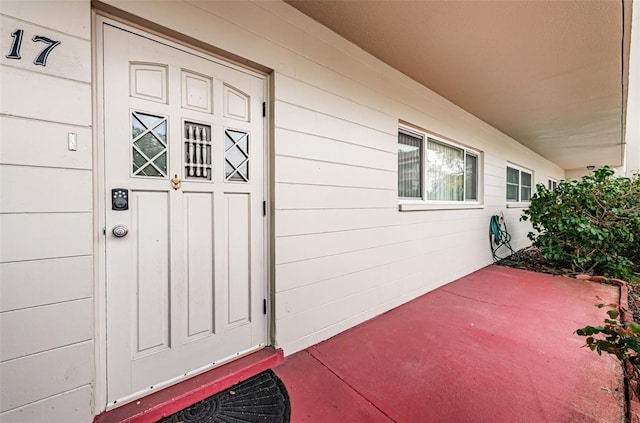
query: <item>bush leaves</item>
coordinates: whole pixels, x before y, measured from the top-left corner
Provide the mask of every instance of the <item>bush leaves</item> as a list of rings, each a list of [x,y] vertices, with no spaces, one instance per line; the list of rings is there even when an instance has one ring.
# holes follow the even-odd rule
[[[640,175],[637,174],[630,178],[616,176],[613,170],[605,166],[578,181],[562,181],[553,192],[542,185],[537,185],[537,192],[532,196],[529,208],[524,211],[521,220],[530,221],[534,230],[527,235],[534,246],[540,248],[542,256],[559,267],[569,268],[576,272],[595,274],[629,280],[633,273],[640,271]]]

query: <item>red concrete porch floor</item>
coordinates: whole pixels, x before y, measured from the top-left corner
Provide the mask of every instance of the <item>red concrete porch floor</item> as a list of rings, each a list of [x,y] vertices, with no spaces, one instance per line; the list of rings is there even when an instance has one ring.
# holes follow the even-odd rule
[[[523,422],[624,422],[624,393],[621,368],[612,357],[598,355],[582,347],[584,341],[573,332],[586,324],[600,324],[604,317],[604,310],[594,307],[597,295],[607,302],[619,302],[619,292],[617,287],[495,266],[489,266],[319,344],[287,357],[284,363],[274,369],[287,386],[292,404],[292,423],[307,422],[337,423],[380,422],[414,423]]]

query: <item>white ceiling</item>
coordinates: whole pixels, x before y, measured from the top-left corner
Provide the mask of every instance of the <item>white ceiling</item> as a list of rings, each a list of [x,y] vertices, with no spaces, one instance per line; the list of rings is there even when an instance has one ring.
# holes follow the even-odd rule
[[[578,1],[444,1],[356,0],[350,1],[286,0],[289,4],[385,62],[554,162],[564,169],[583,169],[588,165],[620,166],[622,162],[624,91],[627,58],[623,61],[623,44],[629,41],[622,24],[630,21],[630,6],[620,0]]]

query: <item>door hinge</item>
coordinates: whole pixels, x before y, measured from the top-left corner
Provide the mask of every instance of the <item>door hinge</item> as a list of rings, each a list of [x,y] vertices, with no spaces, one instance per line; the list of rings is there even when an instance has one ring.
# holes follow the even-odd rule
[[[262,116],[265,117],[266,117],[266,102],[263,102],[262,105]]]
[[[266,201],[263,201],[263,216],[266,216]]]
[[[267,315],[267,300],[265,299],[263,299],[263,314]]]

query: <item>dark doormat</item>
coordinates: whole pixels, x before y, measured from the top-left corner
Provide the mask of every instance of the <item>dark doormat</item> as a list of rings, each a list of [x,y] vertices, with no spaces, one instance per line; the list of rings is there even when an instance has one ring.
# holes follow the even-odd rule
[[[224,391],[207,398],[189,407],[159,421],[159,423],[290,423],[290,403],[287,391],[283,383],[272,370],[267,370],[257,375],[239,383]]]

